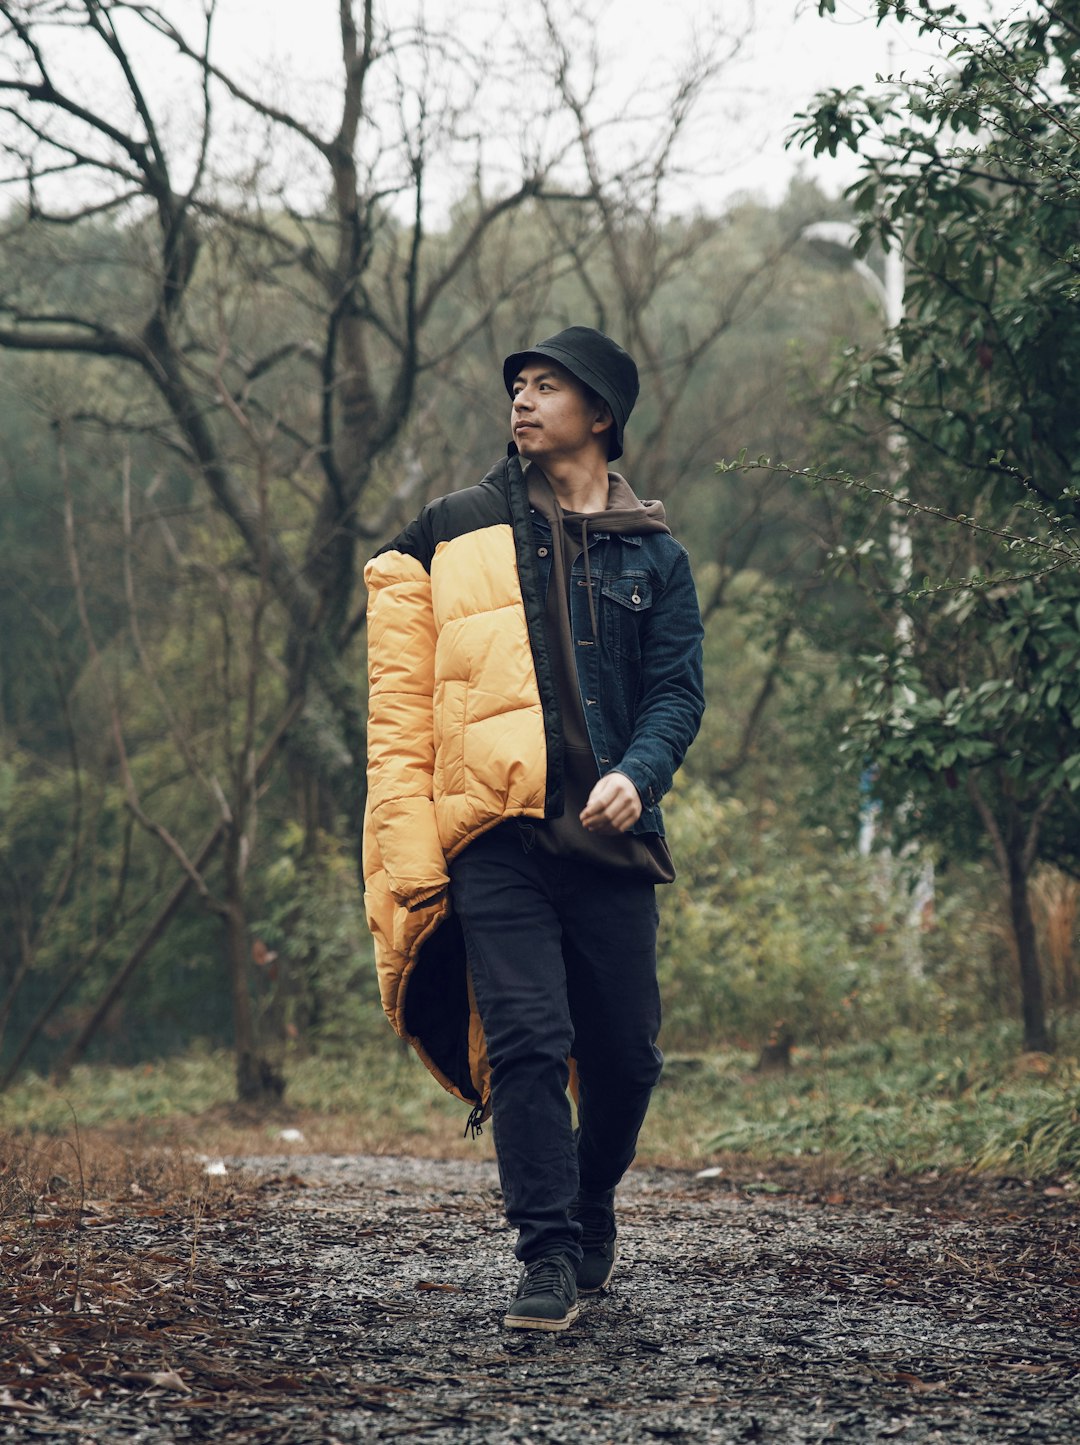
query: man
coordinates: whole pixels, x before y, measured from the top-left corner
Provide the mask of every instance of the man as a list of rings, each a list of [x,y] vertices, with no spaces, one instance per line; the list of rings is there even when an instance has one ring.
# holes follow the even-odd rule
[[[512,400],[510,451],[477,486],[439,498],[369,563],[369,793],[365,832],[366,899],[386,1013],[444,1085],[473,1105],[473,1128],[492,1114],[504,1203],[524,1272],[503,1323],[510,1328],[564,1330],[578,1314],[578,1296],[607,1286],[616,1256],[615,1188],[629,1164],[659,1069],[655,885],[674,878],[658,805],[699,726],[703,706],[700,616],[686,552],[670,535],[660,503],[642,503],[608,464],[622,453],[623,431],[638,394],[637,366],[622,348],[596,330],[575,326],[506,359],[503,378]],[[573,1061],[578,1128],[566,1095]]]

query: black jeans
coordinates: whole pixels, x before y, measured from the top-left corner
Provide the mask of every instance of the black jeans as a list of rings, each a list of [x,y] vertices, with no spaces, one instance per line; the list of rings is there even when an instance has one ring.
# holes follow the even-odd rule
[[[655,949],[657,918],[654,887],[610,869],[549,855],[534,847],[530,825],[510,821],[479,837],[450,866],[452,900],[461,922],[491,1066],[494,1135],[506,1216],[519,1233],[515,1253],[524,1263],[558,1250],[580,1259],[580,1228],[567,1214],[579,1190],[591,1193],[613,1189],[629,1166],[663,1058],[655,1043],[661,1020]],[[578,1069],[579,1128],[576,1140],[566,1091],[571,1053]]]

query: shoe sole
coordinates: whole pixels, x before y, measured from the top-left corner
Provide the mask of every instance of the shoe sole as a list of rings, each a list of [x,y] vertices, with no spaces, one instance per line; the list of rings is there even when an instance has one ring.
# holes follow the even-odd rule
[[[508,1314],[502,1319],[505,1328],[535,1330],[549,1332],[558,1332],[567,1329],[578,1317],[581,1311],[580,1305],[573,1305],[565,1317],[558,1319],[551,1319],[540,1317],[517,1316]]]

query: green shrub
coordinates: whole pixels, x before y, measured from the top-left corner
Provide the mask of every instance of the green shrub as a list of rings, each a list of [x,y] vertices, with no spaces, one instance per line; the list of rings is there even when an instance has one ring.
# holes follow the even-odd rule
[[[668,807],[669,836],[680,875],[662,903],[661,972],[665,1009],[665,1039],[676,1048],[714,1047],[722,1041],[756,1046],[781,1025],[791,1030],[797,1041],[827,1043],[872,1033],[933,1013],[934,990],[915,974],[907,957],[912,933],[904,918],[906,899],[883,897],[875,866],[834,849],[827,854],[818,841],[787,827],[782,837],[756,826],[739,800],[718,798],[707,786],[680,780]]]
[[[268,967],[275,969],[274,986],[269,989],[266,1007],[276,1013],[275,1028],[294,1041],[321,1052],[348,1054],[361,1042],[388,1030],[379,1000],[372,941],[366,923],[355,863],[342,840],[320,833],[315,854],[305,853],[305,835],[299,824],[291,823],[283,829],[280,850],[259,874],[260,916],[251,929],[275,958]]]
[[[1053,1062],[1043,1058],[1036,1069],[1017,1065],[1019,1037],[1015,1026],[946,1039],[900,1029],[874,1043],[799,1052],[791,1074],[726,1074],[715,1090],[711,1108],[717,1124],[703,1139],[708,1150],[767,1157],[822,1154],[853,1167],[910,1172],[939,1167],[966,1168],[1040,1178],[1080,1173],[1080,1081],[1075,1054]]]
[[[1052,1175],[1080,1175],[1080,1075],[1074,1063],[1071,1077],[1062,1089],[1048,1084],[1040,1090],[1034,1107],[1030,1107],[1019,1121],[1001,1125],[977,1155],[977,1167],[993,1172],[1021,1174],[1026,1177],[1046,1177]]]

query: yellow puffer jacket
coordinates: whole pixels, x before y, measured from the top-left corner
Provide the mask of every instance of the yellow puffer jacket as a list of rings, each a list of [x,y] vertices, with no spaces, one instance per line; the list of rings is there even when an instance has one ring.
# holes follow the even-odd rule
[[[374,939],[382,1005],[396,1032],[409,1040],[442,1085],[473,1105],[475,1122],[489,1113],[488,1067],[459,927],[449,909],[447,863],[481,833],[511,816],[544,817],[547,798],[549,739],[534,656],[544,626],[533,589],[523,588],[520,568],[532,564],[531,523],[516,457],[498,465],[480,485],[439,499],[366,565],[369,670],[368,795],[364,829],[365,904]]]

